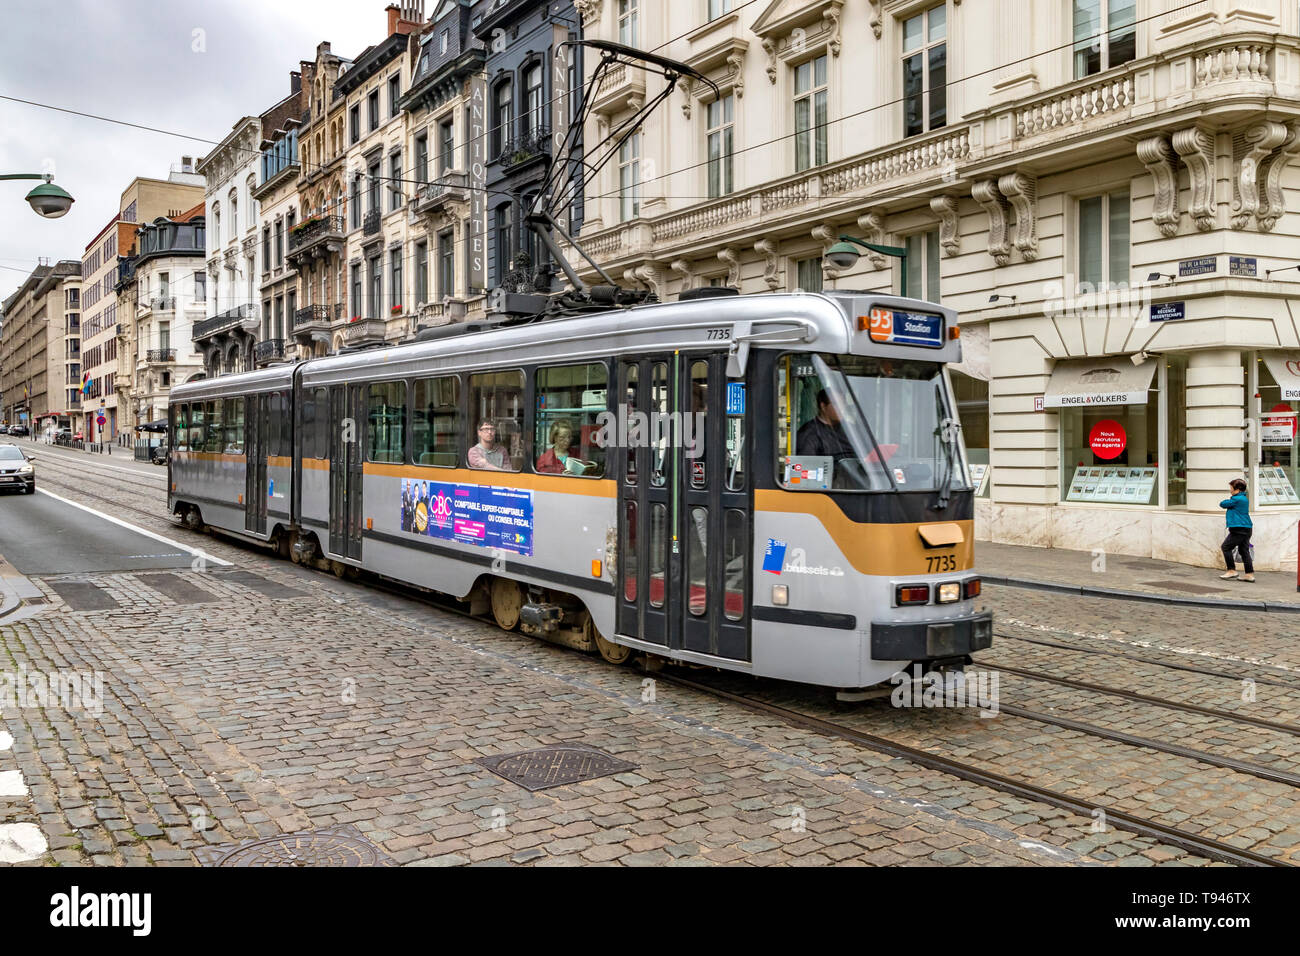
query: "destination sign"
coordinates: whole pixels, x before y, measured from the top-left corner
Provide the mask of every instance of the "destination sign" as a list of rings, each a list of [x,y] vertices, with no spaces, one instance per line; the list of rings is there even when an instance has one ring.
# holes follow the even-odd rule
[[[869,334],[873,342],[934,348],[943,347],[944,325],[943,316],[877,307],[872,309],[869,318]]]

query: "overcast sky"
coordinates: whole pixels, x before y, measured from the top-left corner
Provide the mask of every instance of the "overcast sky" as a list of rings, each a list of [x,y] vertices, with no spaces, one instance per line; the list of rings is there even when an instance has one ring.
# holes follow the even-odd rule
[[[387,0],[40,0],[23,4],[7,3],[0,40],[0,94],[85,112],[220,142],[240,117],[262,112],[289,93],[289,73],[303,59],[312,59],[319,41],[329,40],[335,53],[350,58],[385,37]],[[137,174],[164,179],[183,154],[199,157],[212,145],[0,100],[0,173],[41,172],[47,160],[54,162],[55,182],[76,197],[71,211],[59,220],[43,220],[22,199],[37,182],[0,182],[0,299],[12,293],[41,257],[80,259],[85,246],[117,211],[121,192]]]

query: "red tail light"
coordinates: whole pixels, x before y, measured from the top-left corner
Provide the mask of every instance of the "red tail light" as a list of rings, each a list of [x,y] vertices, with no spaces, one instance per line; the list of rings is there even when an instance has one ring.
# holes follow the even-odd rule
[[[930,587],[926,585],[904,585],[896,588],[897,605],[924,604],[930,603]]]

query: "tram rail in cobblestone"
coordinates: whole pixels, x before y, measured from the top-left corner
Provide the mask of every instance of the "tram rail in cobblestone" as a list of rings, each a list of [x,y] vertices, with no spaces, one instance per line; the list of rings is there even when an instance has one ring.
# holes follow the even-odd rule
[[[645,671],[646,676],[722,699],[752,711],[778,717],[791,724],[851,743],[884,755],[903,759],[929,769],[936,770],[990,789],[1065,809],[1086,818],[1094,816],[1094,811],[1102,810],[1107,820],[1134,834],[1148,837],[1198,856],[1235,865],[1287,867],[1291,864],[1194,833],[1067,794],[1001,775],[953,759],[780,706],[755,699],[662,671]]]

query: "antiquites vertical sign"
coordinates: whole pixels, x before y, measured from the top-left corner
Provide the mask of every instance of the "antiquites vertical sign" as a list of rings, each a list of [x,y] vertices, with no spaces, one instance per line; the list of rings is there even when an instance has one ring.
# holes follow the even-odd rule
[[[465,227],[467,239],[467,294],[472,295],[482,292],[486,286],[485,254],[486,192],[486,164],[487,142],[486,107],[487,77],[476,75],[469,80],[470,92],[468,114],[468,154],[470,197],[470,217]]]
[[[563,154],[568,126],[569,100],[568,94],[570,58],[574,55],[571,47],[565,46],[569,39],[568,25],[556,23],[552,25],[552,76],[551,123],[552,153],[556,163],[562,163],[566,160]]]

